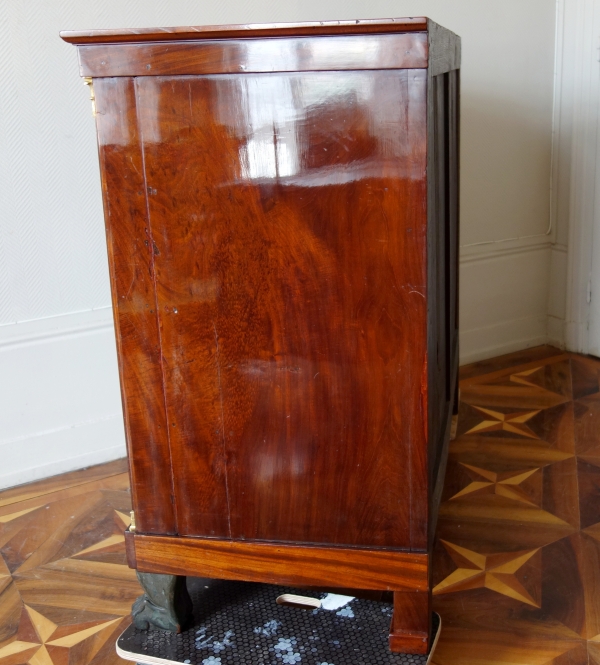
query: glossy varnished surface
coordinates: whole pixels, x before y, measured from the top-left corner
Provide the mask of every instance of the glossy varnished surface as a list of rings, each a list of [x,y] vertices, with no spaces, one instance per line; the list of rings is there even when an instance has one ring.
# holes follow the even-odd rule
[[[280,72],[422,68],[427,67],[428,41],[426,32],[411,33],[379,35],[375,38],[368,35],[348,35],[332,37],[295,37],[259,40],[253,39],[186,41],[174,43],[142,43],[124,44],[116,48],[111,44],[94,44],[79,46],[80,75],[93,77],[114,76],[137,76],[192,75],[239,73]]]
[[[406,20],[346,23],[271,27],[265,40],[262,26],[182,31],[128,31],[64,36],[78,44],[82,63],[93,61],[100,146],[122,381],[139,533],[428,550],[429,502],[440,455],[448,429],[431,427],[428,412],[448,413],[452,387],[439,396],[436,384],[449,379],[426,374],[449,330],[432,324],[430,314],[442,301],[429,275],[447,271],[432,255],[431,237],[442,255],[455,253],[441,214],[445,202],[426,199],[434,178],[426,165],[436,140],[447,141],[431,122],[433,75],[459,66],[460,42],[456,36],[428,20]],[[444,94],[441,105],[455,104],[456,95]],[[456,350],[441,361],[455,366]],[[292,71],[267,74],[272,68]]]
[[[165,572],[176,575],[193,575],[213,578],[303,586],[318,584],[322,587],[346,586],[354,589],[421,591],[427,597],[429,568],[427,555],[378,549],[344,548],[241,542],[237,541],[178,537],[171,538],[137,535],[134,539],[138,570],[152,572]]]
[[[228,77],[141,78],[136,81],[137,110],[145,160],[147,199],[164,362],[165,385],[179,534],[273,540],[410,547],[410,501],[426,488],[411,487],[412,452],[425,438],[425,421],[420,384],[425,365],[425,219],[423,206],[425,169],[424,114],[426,73],[422,71],[350,72]]]
[[[543,347],[463,368],[464,382],[458,436],[452,447],[433,569],[435,588],[433,608],[442,615],[443,628],[432,662],[436,665],[598,665],[600,658],[599,502],[597,492],[600,463],[600,361]],[[0,492],[0,665],[63,665],[115,665],[122,662],[114,652],[115,639],[128,623],[129,604],[140,592],[133,571],[126,567],[122,534],[130,507],[124,461]],[[538,415],[520,423],[509,417],[506,429],[499,420],[474,408],[472,400],[480,389],[494,396],[488,405],[478,402],[476,406],[500,412],[523,413],[540,410]],[[504,391],[505,406],[497,405]]]
[[[460,66],[460,39],[428,20],[423,31],[410,19],[404,32],[394,20],[357,25],[342,35],[337,25],[328,35],[310,25],[271,29],[267,40],[258,27],[241,36],[225,27],[216,41],[210,28],[191,41],[192,27],[178,40],[148,41],[149,32],[83,36],[78,44],[83,71],[94,78],[115,314],[138,532],[152,537],[166,569],[170,550],[197,537],[234,542],[268,542],[283,549],[300,545],[388,548],[399,560],[410,550],[426,558],[438,504],[432,489],[441,486],[457,358],[454,317],[456,232],[456,159],[457,77],[448,74]],[[399,597],[398,604],[416,610],[395,616],[391,647],[427,649],[427,598]],[[305,582],[332,583],[330,573],[312,569]],[[223,571],[235,566],[235,553],[221,551]],[[261,570],[255,559],[243,568],[250,579]],[[145,565],[129,539],[132,565]]]
[[[132,29],[114,30],[64,31],[60,33],[62,39],[73,44],[131,42],[196,40],[200,38],[227,38],[296,36],[348,34],[379,34],[389,32],[405,32],[426,30],[433,24],[429,19],[422,17],[410,18],[366,19],[288,23],[221,25],[206,26]]]
[[[172,477],[170,472],[169,433],[165,415],[163,379],[154,277],[154,248],[147,222],[147,208],[142,149],[137,124],[134,83],[131,79],[115,78],[96,81],[97,123],[113,304],[123,402],[135,507],[139,516],[139,528],[156,533],[176,533],[175,513],[172,497]],[[138,498],[143,500],[143,510],[139,505]]]

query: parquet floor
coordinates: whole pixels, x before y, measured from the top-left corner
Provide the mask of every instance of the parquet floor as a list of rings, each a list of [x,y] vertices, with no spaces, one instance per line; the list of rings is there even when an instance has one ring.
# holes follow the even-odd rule
[[[461,401],[457,435],[451,446],[434,561],[434,607],[443,617],[443,631],[432,661],[437,665],[600,665],[600,361],[562,352],[548,346],[468,366],[461,370]],[[126,567],[122,531],[129,521],[130,498],[124,460],[0,492],[0,665],[116,665],[120,660],[114,652],[114,640],[129,622],[129,607],[140,591],[133,571]]]
[[[123,530],[129,523],[130,498],[126,462],[122,460],[83,471],[65,475],[0,493],[0,665],[106,665],[122,662],[116,655],[114,644],[119,634],[128,625],[131,603],[141,593],[134,572],[128,568],[125,561]]]
[[[600,657],[600,361],[544,347],[466,368],[462,375],[457,437],[451,444],[445,488],[441,506],[434,563],[434,606],[443,618],[443,632],[433,660],[438,665],[526,664],[531,665],[599,665]]]

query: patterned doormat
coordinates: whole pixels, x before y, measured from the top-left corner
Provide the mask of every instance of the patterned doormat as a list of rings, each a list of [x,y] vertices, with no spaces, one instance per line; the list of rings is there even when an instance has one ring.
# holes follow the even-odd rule
[[[306,595],[322,598],[327,594],[263,584],[188,578],[188,587],[194,603],[194,626],[178,635],[160,630],[141,631],[131,626],[118,638],[117,651],[122,658],[150,665],[161,665],[169,663],[201,665],[427,665],[428,656],[391,653],[388,648],[388,638],[393,604],[357,598],[337,610],[305,609],[276,604],[277,597],[286,593]],[[434,647],[439,629],[439,616],[434,614],[433,641]]]

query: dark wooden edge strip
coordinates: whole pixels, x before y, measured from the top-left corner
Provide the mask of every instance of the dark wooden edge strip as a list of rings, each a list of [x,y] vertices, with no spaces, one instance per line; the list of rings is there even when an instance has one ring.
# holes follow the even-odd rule
[[[160,41],[211,39],[226,39],[231,38],[323,35],[348,34],[365,34],[395,32],[422,31],[427,29],[427,19],[423,17],[408,18],[372,19],[314,22],[202,26],[109,30],[61,31],[60,36],[64,41],[75,44]]]
[[[136,569],[137,567],[134,538],[134,533],[129,530],[129,528],[124,531],[125,544],[125,548],[127,561],[129,567]]]
[[[424,654],[429,651],[432,619],[431,606],[431,593],[416,593],[394,592],[394,609],[390,627],[389,644],[391,650],[397,652],[419,653]]]
[[[428,19],[429,59],[429,68],[431,76],[436,76],[440,74],[460,68],[461,64],[461,40],[459,36],[447,29]]]
[[[368,69],[419,69],[427,67],[428,45],[426,31],[373,36],[365,35],[345,35],[334,37],[293,37],[274,40],[234,40],[226,41],[210,40],[190,42],[126,44],[115,45],[99,44],[79,45],[80,75],[94,77],[108,77],[225,74]]]
[[[441,436],[436,445],[440,448],[439,457],[439,465],[435,475],[432,479],[431,492],[429,502],[428,533],[428,547],[432,547],[439,515],[439,509],[444,486],[451,436],[453,413],[452,405],[453,405],[456,391],[458,391],[458,364],[456,363],[452,368],[452,375],[451,379],[452,393],[449,403],[449,408],[446,414],[446,419]],[[456,339],[452,349],[452,357],[458,359],[458,339]]]
[[[404,632],[394,633],[390,632],[389,639],[389,647],[391,652],[398,653],[425,654],[428,653],[428,639],[429,637],[427,633],[418,633]]]
[[[319,585],[377,590],[428,591],[428,554],[385,550],[259,543],[180,537],[155,536],[134,534],[133,539],[135,550],[130,561],[134,560],[139,571],[146,572],[259,582],[294,586]]]

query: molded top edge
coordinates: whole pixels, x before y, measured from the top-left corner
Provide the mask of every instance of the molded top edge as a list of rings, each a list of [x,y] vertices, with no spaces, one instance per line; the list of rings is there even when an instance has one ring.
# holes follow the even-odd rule
[[[114,30],[60,31],[60,36],[66,42],[78,44],[126,42],[128,43],[182,40],[217,39],[264,37],[356,34],[424,31],[428,30],[428,19],[424,17],[408,17],[410,18],[366,19],[313,22],[256,24],[221,25],[181,27],[128,29]]]

